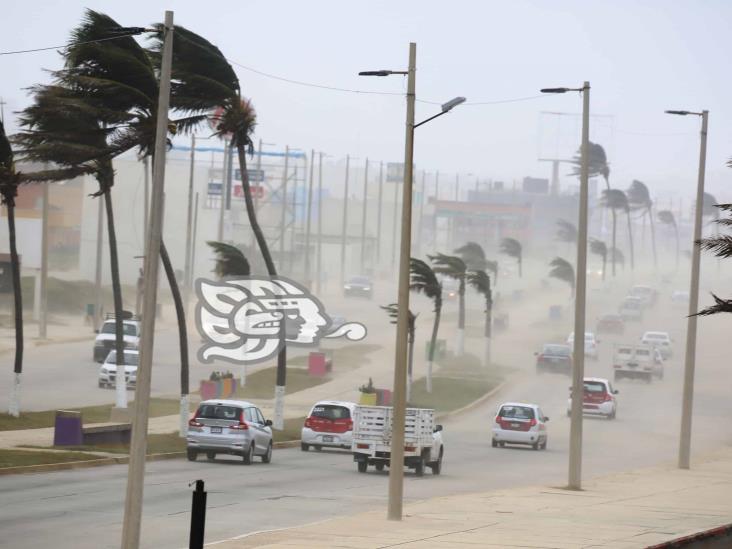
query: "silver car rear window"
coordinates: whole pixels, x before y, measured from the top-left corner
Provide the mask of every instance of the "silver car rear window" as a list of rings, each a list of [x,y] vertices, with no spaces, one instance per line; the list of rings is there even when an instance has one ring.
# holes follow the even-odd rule
[[[214,405],[204,405],[206,404],[200,406],[197,414],[196,415],[197,418],[212,419],[235,420],[240,420],[242,409],[234,406]]]

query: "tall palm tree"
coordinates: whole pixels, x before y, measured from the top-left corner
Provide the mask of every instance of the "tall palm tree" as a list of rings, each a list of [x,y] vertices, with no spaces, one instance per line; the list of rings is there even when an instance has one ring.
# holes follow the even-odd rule
[[[627,223],[630,248],[630,258],[631,268],[634,268],[634,254],[632,228],[630,212],[630,208],[627,197],[623,191],[618,189],[605,189],[602,194],[602,203],[605,207],[609,208],[612,214],[612,221],[613,225],[612,234],[612,248],[616,247],[616,213],[619,209],[627,214]],[[615,261],[613,261],[613,276],[615,276]]]
[[[556,256],[550,263],[551,270],[550,268],[549,276],[565,282],[570,285],[572,298],[574,299],[576,283],[575,275],[573,266],[569,262],[562,258]]]
[[[454,250],[454,252],[460,256],[469,270],[477,270],[486,268],[486,255],[481,245],[473,241],[469,241],[464,245]]]
[[[654,216],[652,211],[653,203],[647,186],[639,180],[634,180],[627,192],[627,198],[631,209],[643,210],[644,216],[647,215],[650,221],[651,237],[654,262],[654,267],[657,267],[657,254],[655,234]]]
[[[590,252],[594,254],[599,255],[602,259],[602,279],[605,280],[606,276],[606,269],[608,250],[606,245],[603,241],[596,239],[592,238],[589,243],[590,245]]]
[[[500,251],[505,254],[516,259],[518,263],[519,271],[519,277],[522,277],[522,247],[521,243],[517,240],[513,238],[504,238],[501,243],[500,247]]]
[[[493,279],[494,285],[497,285],[497,281],[499,269],[498,261],[494,260],[486,260],[484,270],[489,271],[493,274]]]
[[[409,310],[408,313],[408,366],[407,375],[406,398],[407,404],[411,400],[411,395],[413,376],[413,366],[414,348],[416,325],[416,319],[418,315]],[[390,318],[392,318],[391,324],[397,324],[398,314],[398,304],[394,303],[380,307],[386,311]]]
[[[576,244],[578,238],[578,234],[577,227],[572,223],[566,220],[562,219],[558,219],[556,223],[557,225],[557,231],[556,236],[557,240],[571,244]]]
[[[658,218],[661,223],[672,227],[674,231],[676,243],[676,268],[677,270],[679,265],[680,247],[680,243],[678,227],[675,217],[672,211],[668,210],[662,210],[657,213]]]
[[[442,274],[450,278],[457,280],[459,284],[458,294],[459,298],[458,323],[457,355],[461,357],[464,353],[465,309],[465,281],[467,269],[466,262],[458,256],[450,256],[439,253],[433,256],[427,256],[435,266],[433,269],[435,273]]]
[[[476,271],[470,271],[467,275],[467,281],[476,291],[484,296],[486,308],[485,311],[486,316],[485,320],[484,333],[485,342],[484,361],[485,368],[490,365],[491,357],[492,318],[492,311],[493,303],[490,277],[483,269]]]
[[[718,232],[716,235],[702,240],[699,242],[702,249],[713,252],[714,255],[719,258],[732,258],[732,236],[728,235],[720,235]],[[702,310],[697,314],[703,316],[707,316],[724,312],[728,313],[732,313],[732,299],[723,299],[712,293],[715,304]],[[717,204],[717,224],[726,227],[732,227],[732,216],[725,218],[719,218],[719,210],[723,211],[729,214],[732,210],[732,204]]]
[[[623,270],[625,269],[625,257],[623,253],[620,249],[616,248],[612,248],[608,251],[610,252],[611,260],[613,259],[622,266]]]
[[[610,168],[604,148],[600,145],[589,141],[588,146],[588,161],[589,177],[602,176],[605,181],[607,189],[610,189],[609,180]],[[581,147],[577,152],[572,162],[574,165],[572,175],[578,176],[580,175],[582,160]]]
[[[206,242],[212,249],[215,255],[215,261],[214,272],[220,278],[224,278],[240,276],[250,276],[251,273],[250,264],[248,260],[240,249],[228,243],[213,241]]]
[[[441,314],[442,304],[442,286],[432,268],[425,262],[419,259],[410,258],[410,289],[423,294],[427,297],[432,300],[434,307],[434,319],[428,353],[428,362],[426,382],[426,389],[428,393],[432,393],[432,373],[438,332]]]

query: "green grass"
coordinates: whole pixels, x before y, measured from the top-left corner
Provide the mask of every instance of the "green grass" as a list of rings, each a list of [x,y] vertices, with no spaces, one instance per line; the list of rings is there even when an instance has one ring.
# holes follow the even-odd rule
[[[463,407],[475,401],[497,386],[502,378],[488,379],[466,379],[442,377],[433,377],[433,393],[426,393],[426,378],[421,378],[413,384],[409,407],[431,408],[443,413],[453,411]]]
[[[300,418],[291,418],[285,420],[284,429],[283,431],[273,430],[274,440],[276,442],[282,442],[296,440],[300,440],[301,432],[305,419],[304,417]]]
[[[0,431],[53,427],[55,422],[55,409],[46,411],[21,413],[20,418],[15,418],[5,413],[0,414]],[[65,408],[82,412],[82,424],[101,423],[109,422],[112,405],[103,405],[78,408]],[[174,399],[150,398],[150,417],[156,417],[179,414],[179,401]],[[129,402],[131,408],[134,402]]]
[[[234,398],[253,399],[270,399],[274,397],[274,390],[276,378],[276,367],[270,367],[253,373],[247,376],[246,381],[246,385],[237,389]],[[286,390],[287,394],[291,394],[306,389],[317,386],[330,380],[326,377],[321,378],[309,376],[307,369],[301,368],[293,368],[287,367]]]
[[[95,455],[72,451],[66,452],[46,452],[25,450],[7,449],[0,449],[0,469],[14,467],[80,461],[85,461],[99,459],[99,457]]]
[[[147,455],[153,454],[177,452],[184,452],[186,447],[185,439],[181,438],[177,432],[164,434],[149,434],[147,438]],[[102,452],[118,454],[129,454],[129,445],[125,444],[100,444],[98,445],[60,446],[39,446],[29,445],[20,447],[27,448],[66,450],[80,452]]]

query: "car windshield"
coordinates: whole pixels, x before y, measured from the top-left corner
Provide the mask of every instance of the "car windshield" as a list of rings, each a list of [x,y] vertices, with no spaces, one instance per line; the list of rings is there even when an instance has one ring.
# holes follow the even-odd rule
[[[196,418],[213,419],[234,420],[238,420],[241,416],[242,411],[241,408],[231,406],[208,404],[202,404],[199,408],[196,414]]]
[[[314,417],[332,420],[345,419],[351,419],[350,411],[347,407],[338,405],[316,405],[313,409],[310,415]]]
[[[137,329],[136,325],[128,323],[123,323],[123,335],[128,336],[137,336]],[[115,334],[115,322],[108,322],[103,325],[101,332],[103,334]]]
[[[124,364],[131,366],[139,366],[139,353],[124,352]],[[116,351],[111,351],[107,357],[106,363],[112,364],[116,364]]]
[[[535,417],[533,408],[522,406],[504,405],[501,409],[499,413],[499,417],[503,418],[512,419],[534,419]]]
[[[545,345],[542,352],[546,355],[559,356],[565,357],[570,355],[570,349],[568,346],[560,345]]]
[[[605,384],[601,382],[589,381],[584,381],[584,391],[588,393],[606,393],[606,389]]]

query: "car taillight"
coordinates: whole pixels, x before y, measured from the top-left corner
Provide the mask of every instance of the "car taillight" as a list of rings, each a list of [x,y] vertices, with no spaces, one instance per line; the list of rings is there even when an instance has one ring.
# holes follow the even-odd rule
[[[305,418],[304,427],[308,428],[312,428],[313,425],[312,418],[310,417]]]
[[[497,424],[501,425],[502,421],[502,418],[500,416],[496,416],[495,421]]]
[[[197,421],[195,417],[194,417],[189,420],[188,425],[191,427],[203,427],[203,424]]]
[[[346,420],[346,425],[347,431],[352,431],[353,429],[353,422],[351,419],[347,419],[349,420]]]
[[[369,448],[369,444],[359,443],[357,445],[358,450],[359,449],[367,449]]]
[[[607,392],[604,396],[604,402],[608,402],[612,401],[612,395],[608,393]]]
[[[407,452],[412,452],[416,451],[416,447],[412,446],[405,446],[404,450]]]
[[[237,424],[233,424],[229,426],[229,429],[234,430],[248,430],[249,426],[245,420],[244,412],[242,411],[240,416],[239,421]]]
[[[616,364],[615,363],[613,367],[617,369],[621,368],[623,366]]]
[[[531,419],[529,422],[529,427],[532,427],[537,425],[537,420],[535,419]]]

